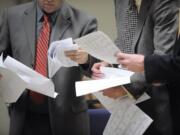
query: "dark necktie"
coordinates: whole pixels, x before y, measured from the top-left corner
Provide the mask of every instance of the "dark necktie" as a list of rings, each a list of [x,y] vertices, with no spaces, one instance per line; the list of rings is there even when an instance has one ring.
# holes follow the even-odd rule
[[[135,0],[129,0],[129,5],[126,10],[125,17],[124,26],[124,30],[121,36],[122,41],[121,44],[120,48],[122,52],[129,53],[133,53],[132,46],[133,44],[133,40],[135,36],[136,29],[138,21],[138,12],[135,2]]]
[[[45,76],[47,76],[47,53],[49,44],[50,36],[50,32],[51,30],[49,21],[47,16],[45,14],[44,16],[44,20],[42,26],[37,42],[36,52],[35,67],[35,71]],[[31,91],[30,90],[30,95],[33,101],[36,103],[40,104],[44,102],[44,97],[45,99],[44,95]]]

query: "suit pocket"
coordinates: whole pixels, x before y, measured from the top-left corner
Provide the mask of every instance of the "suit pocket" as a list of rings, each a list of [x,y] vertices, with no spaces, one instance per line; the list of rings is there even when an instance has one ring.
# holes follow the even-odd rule
[[[81,98],[79,99],[77,98],[73,100],[71,108],[72,108],[72,112],[76,113],[80,113],[86,111],[87,111],[88,107],[87,108],[87,104],[85,100]]]

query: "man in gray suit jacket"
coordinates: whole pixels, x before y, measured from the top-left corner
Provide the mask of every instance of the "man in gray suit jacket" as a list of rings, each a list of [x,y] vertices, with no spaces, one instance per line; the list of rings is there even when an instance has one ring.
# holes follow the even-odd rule
[[[86,102],[83,97],[75,97],[75,81],[81,80],[83,71],[89,71],[89,68],[92,64],[94,59],[84,52],[82,58],[85,56],[86,59],[77,58],[80,64],[78,67],[62,68],[53,76],[52,80],[55,85],[55,91],[60,94],[54,99],[37,95],[37,99],[41,97],[43,100],[36,102],[32,92],[30,90],[26,90],[21,96],[18,101],[10,106],[10,135],[89,135],[89,122]],[[97,27],[96,19],[72,7],[62,0],[39,0],[9,8],[3,15],[3,22],[0,33],[0,52],[13,57],[29,67],[33,68],[37,66],[36,59],[38,54],[37,51],[38,38],[41,34],[41,30],[46,20],[44,16],[47,16],[51,29],[50,39],[49,43],[54,41],[71,37],[74,39],[95,31]],[[79,49],[75,54],[79,52]]]
[[[138,22],[136,26],[134,38],[129,38],[130,42],[132,43],[131,46],[132,53],[137,53],[146,55],[155,54],[159,54],[161,55],[165,53],[171,53],[173,45],[175,44],[177,32],[178,23],[177,18],[177,9],[176,4],[174,0],[135,0],[136,4],[138,7]],[[151,116],[154,120],[153,124],[149,127],[145,134],[146,135],[172,135],[171,109],[169,97],[169,93],[168,89],[165,85],[161,84],[158,86],[154,86],[146,84],[144,74],[142,73],[137,73],[131,76],[131,84],[123,87],[117,87],[104,92],[104,94],[110,97],[116,97],[120,96],[125,93],[121,92],[126,88],[136,99],[143,94],[141,93],[147,92],[151,97],[151,99],[137,105],[146,113]],[[128,6],[131,13],[130,0],[114,0],[115,4],[115,8],[116,20],[117,24],[118,36],[116,42],[117,46],[122,50],[127,50],[127,45],[123,46],[126,39],[124,39],[125,31],[128,31],[128,29],[125,25],[125,21],[127,17],[126,14]],[[94,73],[93,74],[95,78],[102,76],[99,70],[98,70],[100,66],[107,66],[107,63],[96,63],[92,69]]]

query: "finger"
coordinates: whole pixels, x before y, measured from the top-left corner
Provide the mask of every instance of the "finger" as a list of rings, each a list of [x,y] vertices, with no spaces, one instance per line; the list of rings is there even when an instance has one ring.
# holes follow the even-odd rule
[[[119,52],[119,54],[118,52],[116,56],[117,58],[122,60],[123,59],[128,59],[130,55],[130,54]]]
[[[116,58],[120,52],[121,53],[123,53],[119,51],[119,52],[118,51],[115,55]]]
[[[97,63],[96,65],[95,63],[91,69],[92,72],[97,74],[101,74],[102,72],[100,70],[101,65]]]
[[[65,55],[70,55],[68,56],[72,55],[76,55],[77,54],[77,50],[70,50],[68,51],[64,51]]]
[[[119,64],[126,65],[126,67],[129,63],[130,65],[130,63],[129,59],[117,59],[117,61]]]
[[[102,74],[92,73],[92,78],[95,79],[100,79],[104,77],[104,74]]]
[[[111,94],[110,90],[106,89],[108,90],[103,90],[103,95],[106,96],[111,97]]]
[[[66,58],[67,57],[71,57],[71,58],[76,56],[76,54],[71,54],[65,53]]]

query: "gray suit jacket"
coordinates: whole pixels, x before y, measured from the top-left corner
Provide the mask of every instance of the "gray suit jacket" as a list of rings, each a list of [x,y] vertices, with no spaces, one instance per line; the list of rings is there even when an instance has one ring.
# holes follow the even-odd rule
[[[49,98],[49,111],[53,135],[85,135],[89,134],[89,124],[87,110],[87,106],[85,100],[81,97],[76,98],[75,93],[75,81],[78,81],[82,79],[82,69],[89,70],[90,65],[93,64],[93,60],[90,56],[89,65],[82,65],[78,67],[65,68],[61,68],[55,75],[52,79],[55,85],[55,91],[59,93],[56,99]],[[0,32],[0,52],[6,52],[7,55],[10,55],[19,61],[32,68],[33,68],[35,60],[35,54],[36,42],[35,38],[36,26],[36,4],[33,2],[21,5],[10,8],[5,12],[4,17],[4,22]],[[58,15],[56,23],[52,31],[51,38],[51,42],[57,40],[64,39],[70,37],[74,39],[95,31],[97,27],[96,19],[72,7],[64,2],[59,15]],[[27,108],[28,91],[23,93],[23,94],[16,103],[11,106],[10,111],[11,120],[10,131],[10,135],[20,135],[22,131]]]
[[[177,19],[177,9],[176,4],[174,0],[142,0],[141,7],[139,13],[139,20],[138,24],[136,28],[136,35],[133,42],[132,50],[136,53],[142,54],[146,55],[157,54],[171,53],[173,45],[175,44],[178,26]],[[166,86],[164,85],[157,87],[155,87],[146,83],[145,78],[143,73],[135,73],[131,78],[132,84],[126,86],[129,92],[136,98],[140,96],[143,92],[147,91],[152,97],[148,104],[141,103],[145,105],[140,105],[144,111],[150,115],[151,117],[155,119],[154,123],[158,130],[159,134],[167,135],[171,134],[171,121],[169,104],[169,94]],[[118,36],[116,42],[117,46],[121,46],[121,36],[124,30],[124,21],[125,11],[128,5],[128,0],[114,0],[115,4],[116,22],[117,22]],[[168,121],[168,124],[164,125],[164,120]],[[153,106],[153,108],[150,107]]]
[[[31,0],[1,0],[0,3],[0,10],[2,8],[6,8],[14,5],[21,4],[23,3],[33,1]]]

